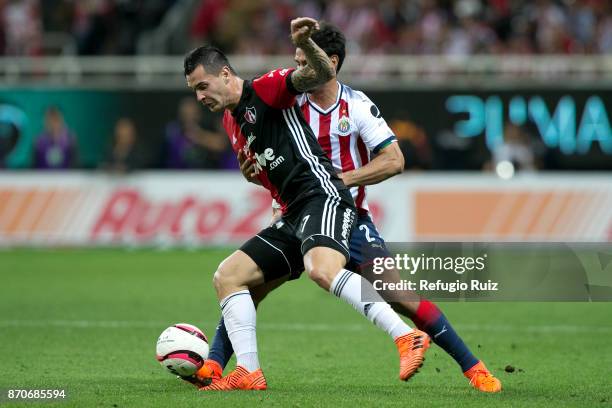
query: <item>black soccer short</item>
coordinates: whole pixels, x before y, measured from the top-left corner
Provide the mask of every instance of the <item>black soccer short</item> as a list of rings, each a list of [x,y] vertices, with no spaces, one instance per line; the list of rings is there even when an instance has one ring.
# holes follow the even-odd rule
[[[288,275],[290,280],[298,278],[304,270],[303,255],[314,247],[326,247],[334,249],[344,254],[347,262],[350,258],[350,238],[356,218],[356,211],[352,198],[348,192],[341,191],[337,196],[316,195],[306,198],[303,205],[299,205],[270,227],[266,228],[242,245],[240,249],[252,258],[263,272],[265,281],[270,281]]]

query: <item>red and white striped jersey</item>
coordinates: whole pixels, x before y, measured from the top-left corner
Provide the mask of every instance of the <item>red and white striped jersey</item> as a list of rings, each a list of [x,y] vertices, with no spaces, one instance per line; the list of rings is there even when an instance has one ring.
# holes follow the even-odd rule
[[[338,94],[336,102],[330,108],[323,110],[310,100],[307,94],[302,94],[296,97],[303,114],[317,138],[319,143],[332,162],[334,167],[338,173],[345,172],[362,167],[370,161],[370,153],[375,154],[389,144],[396,141],[395,136],[385,121],[376,105],[362,92],[354,90],[346,85],[338,83]],[[360,212],[368,211],[365,186],[350,188],[357,207]]]

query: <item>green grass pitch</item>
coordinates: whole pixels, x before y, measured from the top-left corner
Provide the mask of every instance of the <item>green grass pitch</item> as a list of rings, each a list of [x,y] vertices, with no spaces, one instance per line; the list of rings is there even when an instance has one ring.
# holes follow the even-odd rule
[[[576,406],[599,407],[612,406],[612,305],[608,303],[446,303],[440,305],[473,351],[487,364],[503,382],[503,393],[486,396],[471,389],[453,360],[434,344],[420,373],[407,383],[397,380],[397,353],[391,340],[341,301],[328,294],[304,277],[277,290],[261,305],[258,314],[258,338],[260,357],[270,388],[265,392],[203,393],[167,374],[154,359],[156,338],[171,323],[188,322],[200,326],[211,338],[220,312],[210,281],[217,264],[230,252],[226,250],[168,251],[138,250],[7,250],[0,252],[0,389],[66,388],[68,400],[34,406],[117,407],[205,407],[266,405],[282,407],[339,406],[416,406],[475,407]],[[516,368],[512,374],[503,370],[508,364]],[[14,402],[5,406],[25,406]]]

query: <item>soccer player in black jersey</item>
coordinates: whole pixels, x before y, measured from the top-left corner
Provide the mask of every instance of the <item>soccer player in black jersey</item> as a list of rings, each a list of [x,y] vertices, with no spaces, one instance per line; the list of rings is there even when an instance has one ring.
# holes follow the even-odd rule
[[[335,77],[308,93],[298,96],[297,101],[314,134],[346,185],[351,188],[358,214],[353,232],[349,240],[351,260],[344,268],[359,273],[361,265],[371,263],[373,257],[393,257],[386,249],[384,240],[370,216],[366,198],[366,186],[378,183],[402,171],[404,166],[403,157],[391,129],[387,125],[380,112],[365,94],[340,83]],[[484,392],[499,392],[502,384],[470,350],[436,304],[407,291],[402,291],[403,298],[390,304],[396,312],[411,319],[418,328],[426,332],[432,340],[455,360],[472,387]],[[216,329],[208,357],[198,373],[201,378],[209,378],[211,382],[221,378],[225,367],[234,353],[222,318]],[[345,37],[338,28],[328,23],[320,23],[321,28],[312,34],[312,39],[330,58],[338,74],[346,56]],[[238,150],[238,157],[242,173],[248,181],[259,184],[259,178],[253,177],[258,166],[254,161],[245,159],[243,152]],[[256,307],[269,292],[282,284],[282,279],[249,289]],[[378,276],[388,283],[399,283],[401,277],[397,271],[385,271],[385,276]],[[295,58],[298,68],[307,65],[302,50],[297,48]],[[348,133],[342,133],[339,125],[351,117]],[[274,206],[272,222],[283,214]],[[283,264],[282,254],[277,254],[275,263]],[[372,152],[373,158],[367,155],[366,148]],[[354,155],[350,151],[355,148]]]
[[[222,262],[214,275],[214,282],[228,334],[237,358],[237,368],[226,377],[200,389],[207,390],[227,390],[238,389],[265,390],[267,385],[258,361],[255,325],[255,308],[248,288],[280,278],[288,273],[298,275],[304,270],[319,286],[346,301],[394,339],[400,354],[400,379],[408,380],[422,364],[425,351],[429,345],[429,338],[425,333],[407,326],[364,278],[343,268],[350,257],[348,241],[354,224],[356,210],[350,192],[337,175],[295,102],[296,95],[318,87],[335,76],[335,70],[328,56],[309,37],[319,24],[311,18],[298,18],[291,22],[291,34],[293,43],[303,50],[308,64],[300,69],[282,69],[274,70],[252,81],[240,79],[221,50],[214,47],[199,47],[185,57],[184,69],[188,86],[194,90],[198,101],[214,112],[224,111],[223,124],[235,150],[239,149],[255,162],[259,180],[282,206],[284,215],[276,224],[263,230]],[[281,255],[284,262],[277,262]]]

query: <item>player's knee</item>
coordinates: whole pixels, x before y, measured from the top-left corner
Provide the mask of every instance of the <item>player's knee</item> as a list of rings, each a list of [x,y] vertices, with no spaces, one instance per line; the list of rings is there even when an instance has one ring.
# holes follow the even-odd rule
[[[220,274],[218,269],[213,275],[213,285],[215,289],[216,292],[219,293],[223,286],[223,277],[221,273]]]
[[[307,272],[310,279],[312,280],[325,290],[329,290],[333,277],[328,269],[319,266],[315,266],[308,269]]]
[[[221,263],[218,267],[216,271],[213,276],[213,284],[217,292],[222,290],[233,284],[234,278],[233,274],[232,274],[229,266],[225,263]]]

